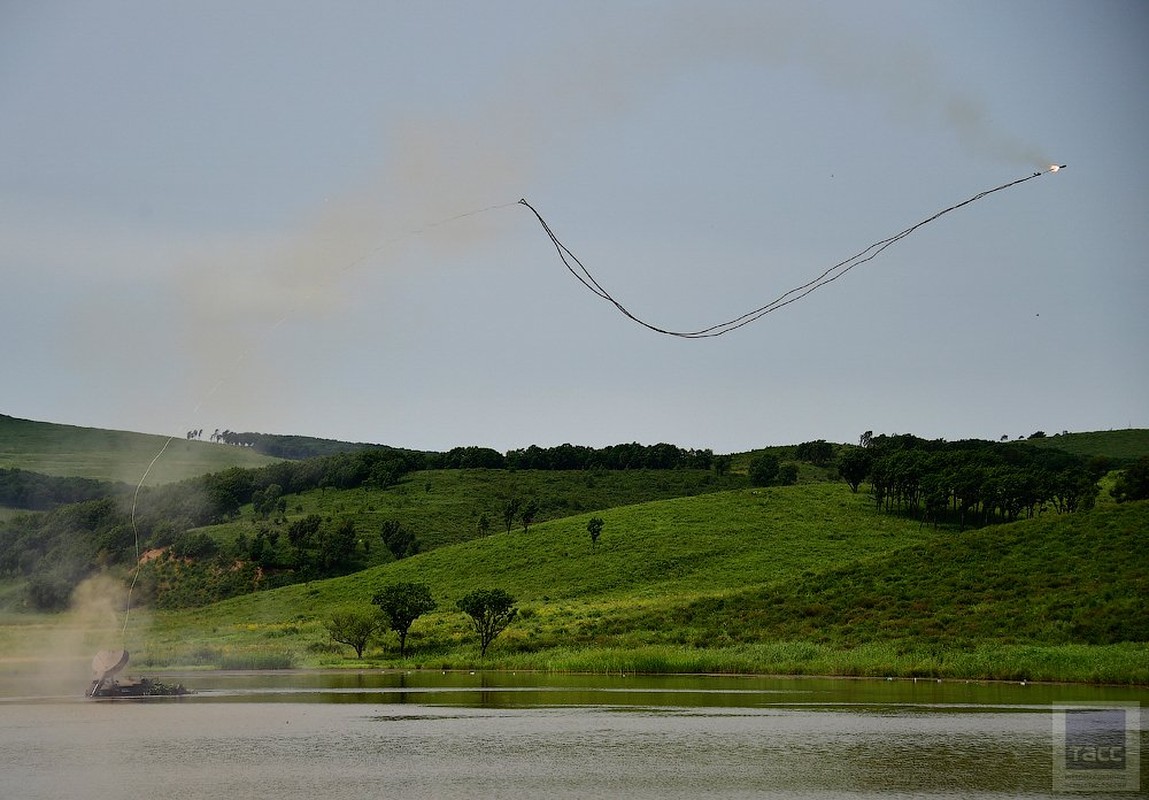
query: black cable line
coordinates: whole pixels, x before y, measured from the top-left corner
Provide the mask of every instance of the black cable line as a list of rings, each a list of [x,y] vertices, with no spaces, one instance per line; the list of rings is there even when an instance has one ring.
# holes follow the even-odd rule
[[[555,248],[561,261],[567,270],[592,293],[611,304],[623,315],[634,322],[656,333],[686,339],[713,338],[743,327],[773,312],[807,296],[814,291],[839,279],[855,267],[873,260],[886,249],[923,226],[951,212],[996,193],[1041,176],[1047,172],[1056,172],[1066,165],[1059,165],[978,193],[967,199],[941,210],[894,235],[876,242],[850,257],[831,266],[813,279],[789,290],[768,303],[732,319],[693,331],[678,331],[662,328],[637,317],[603,287],[576,255],[561,242],[538,210],[524,198],[517,201],[533,213]]]

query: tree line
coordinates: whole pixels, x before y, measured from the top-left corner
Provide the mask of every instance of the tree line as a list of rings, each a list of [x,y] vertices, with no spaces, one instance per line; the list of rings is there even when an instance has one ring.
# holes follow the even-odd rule
[[[459,446],[445,452],[418,451],[373,444],[359,444],[308,437],[217,430],[208,437],[214,442],[250,448],[266,455],[295,460],[303,460],[368,451],[378,451],[396,456],[404,461],[418,463],[418,469],[469,469],[473,468],[545,470],[711,469],[715,458],[712,450],[685,448],[666,443],[648,445],[625,443],[598,448],[567,443],[550,447],[531,446],[502,452],[483,446]],[[188,438],[202,438],[202,430],[188,432]]]
[[[839,456],[839,472],[855,492],[862,480],[868,478],[875,505],[883,511],[907,514],[928,523],[952,522],[964,527],[1012,521],[1051,508],[1062,514],[1092,508],[1100,491],[1098,480],[1110,467],[1106,459],[1087,459],[1058,450],[1035,447],[1018,442],[1002,444],[978,440],[950,442],[925,440],[911,435],[880,436],[871,438],[865,447],[849,448]]]
[[[302,460],[367,450],[379,450],[412,455],[424,455],[421,452],[379,444],[357,443],[295,435],[268,434],[251,432],[238,432],[227,429],[221,430],[217,429],[208,437],[211,442],[250,448],[256,452],[279,458]],[[187,439],[203,439],[203,429],[188,432]]]
[[[457,447],[443,454],[426,454],[427,468],[448,469],[477,468],[558,471],[569,470],[710,469],[716,460],[712,450],[683,448],[669,443],[646,445],[637,443],[619,444],[598,448],[567,443],[551,447],[532,446],[508,451],[504,454],[490,448],[478,447]]]
[[[375,612],[354,609],[336,613],[324,623],[332,641],[352,647],[358,658],[362,658],[364,650],[383,628],[387,628],[396,633],[399,643],[400,657],[405,658],[408,652],[407,639],[412,624],[421,616],[435,610],[438,606],[427,584],[413,582],[399,582],[385,585],[372,596],[371,603],[378,608]],[[515,598],[504,589],[473,589],[455,602],[455,608],[466,615],[469,625],[479,639],[480,657],[484,657],[491,643],[519,614]]]
[[[27,510],[44,511],[63,505],[87,501],[115,495],[126,495],[132,488],[123,483],[114,483],[88,478],[51,476],[17,468],[0,468],[0,506]]]

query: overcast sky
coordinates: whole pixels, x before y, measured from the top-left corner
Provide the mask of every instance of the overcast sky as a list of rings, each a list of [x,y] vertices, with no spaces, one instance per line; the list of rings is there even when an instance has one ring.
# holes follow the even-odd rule
[[[729,452],[819,438],[854,442],[864,430],[951,439],[1149,426],[1149,91],[1149,5],[1143,2],[530,2],[18,1],[0,3],[0,332],[4,350],[0,414],[72,424],[178,435],[192,428],[299,434],[429,449],[662,441]],[[638,316],[664,328],[702,328],[758,307],[868,246],[968,197],[1053,164],[1069,167],[992,195],[925,226],[825,288],[730,334],[704,341],[667,338],[637,326],[573,279],[522,198],[527,198],[606,289]]]

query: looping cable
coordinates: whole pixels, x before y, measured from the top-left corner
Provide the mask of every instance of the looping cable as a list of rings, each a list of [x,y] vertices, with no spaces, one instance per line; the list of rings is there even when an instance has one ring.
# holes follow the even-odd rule
[[[984,191],[935,213],[894,235],[876,242],[850,257],[831,266],[810,281],[789,290],[766,304],[731,319],[696,330],[685,331],[662,328],[636,316],[608,292],[579,259],[561,242],[538,210],[524,198],[518,201],[535,215],[566,269],[593,294],[611,304],[624,316],[639,325],[656,333],[679,338],[696,339],[717,337],[741,328],[805,297],[816,290],[837,280],[856,267],[872,260],[892,245],[922,227],[951,212],[996,193],[1041,176],[1047,172],[1056,172],[1066,165],[1053,165],[1044,172],[1038,172]]]

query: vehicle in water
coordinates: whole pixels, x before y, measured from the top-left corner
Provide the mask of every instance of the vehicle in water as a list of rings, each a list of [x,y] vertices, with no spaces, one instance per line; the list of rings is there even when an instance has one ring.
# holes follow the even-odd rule
[[[104,650],[98,652],[93,659],[92,664],[93,680],[86,693],[86,697],[95,698],[144,697],[149,696],[175,696],[188,694],[188,690],[180,684],[168,684],[148,678],[128,678],[118,679],[117,675],[128,665],[129,653],[125,650]]]

